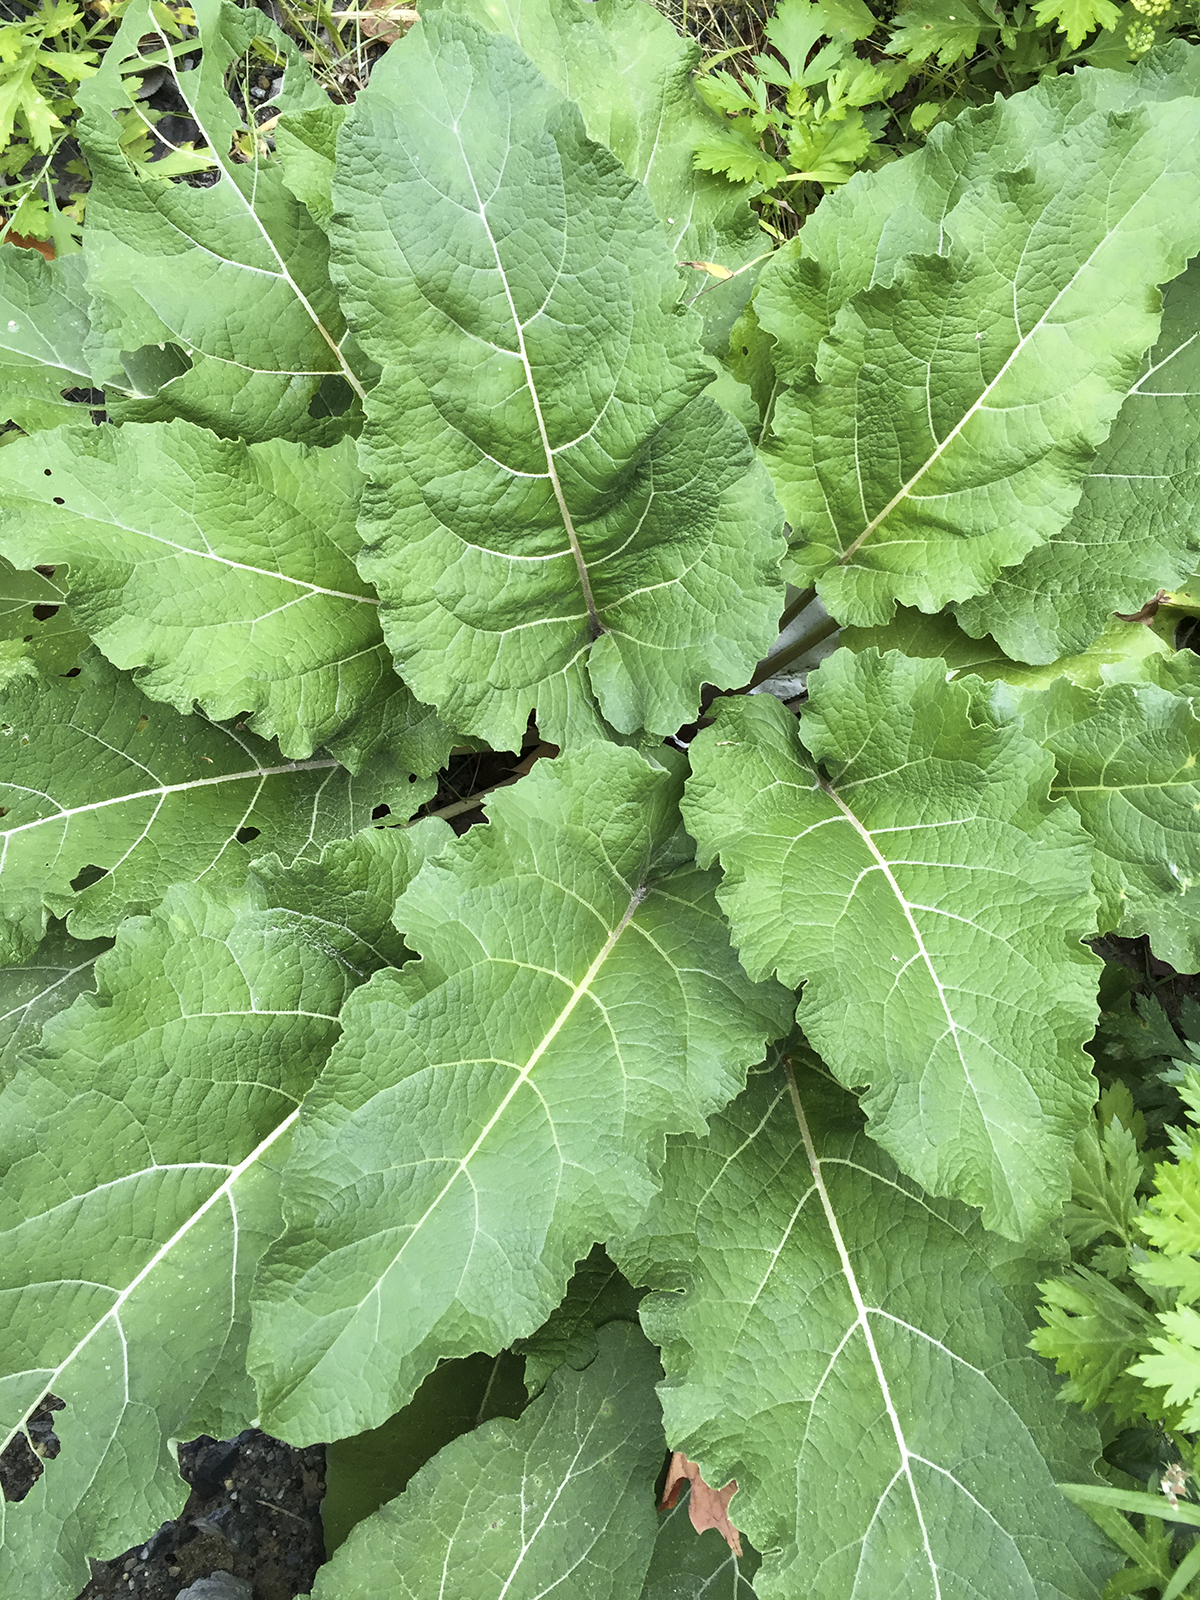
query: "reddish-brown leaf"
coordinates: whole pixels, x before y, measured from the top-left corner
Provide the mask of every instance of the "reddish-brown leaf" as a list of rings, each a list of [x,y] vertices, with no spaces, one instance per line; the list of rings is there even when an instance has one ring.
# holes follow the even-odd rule
[[[738,1530],[728,1519],[728,1506],[738,1487],[736,1481],[731,1481],[718,1491],[706,1484],[697,1465],[680,1452],[673,1452],[659,1510],[666,1510],[674,1506],[685,1483],[690,1483],[689,1516],[693,1526],[699,1534],[712,1527],[719,1531],[735,1555],[740,1558],[743,1554]]]

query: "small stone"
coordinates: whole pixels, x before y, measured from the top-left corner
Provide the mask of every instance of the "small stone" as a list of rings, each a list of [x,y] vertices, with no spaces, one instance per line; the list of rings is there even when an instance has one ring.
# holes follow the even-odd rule
[[[253,1600],[253,1592],[251,1584],[227,1571],[218,1569],[208,1577],[198,1579],[179,1593],[177,1600]]]

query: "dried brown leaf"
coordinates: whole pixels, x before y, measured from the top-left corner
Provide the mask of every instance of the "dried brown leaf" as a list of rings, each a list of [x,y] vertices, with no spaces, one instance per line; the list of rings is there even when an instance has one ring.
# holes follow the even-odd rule
[[[735,1556],[741,1558],[743,1554],[738,1530],[729,1520],[728,1507],[739,1486],[732,1480],[719,1490],[711,1488],[702,1477],[699,1466],[680,1452],[673,1452],[659,1510],[669,1510],[676,1502],[684,1484],[690,1484],[689,1517],[698,1534],[713,1527],[723,1536]]]

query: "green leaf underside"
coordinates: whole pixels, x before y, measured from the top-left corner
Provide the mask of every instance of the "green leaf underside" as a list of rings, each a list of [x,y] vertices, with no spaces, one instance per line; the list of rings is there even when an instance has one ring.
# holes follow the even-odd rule
[[[279,165],[261,156],[235,163],[229,149],[242,119],[223,82],[230,63],[249,48],[257,32],[290,60],[280,108],[298,111],[324,103],[324,94],[300,73],[296,50],[268,20],[217,0],[199,0],[194,9],[205,43],[198,67],[168,70],[215,163],[220,178],[212,187],[144,180],[128,166],[111,111],[131,104],[122,68],[169,46],[145,0],[136,0],[94,77],[79,87],[83,142],[92,172],[85,247],[94,326],[90,351],[115,386],[137,395],[140,386],[122,371],[120,354],[174,340],[193,366],[161,387],[151,386],[148,413],[154,421],[176,416],[252,441],[283,435],[315,444],[331,442],[356,424],[353,368],[338,347],[346,332],[329,279],[326,236],[283,182]],[[332,386],[345,392],[340,414],[330,416],[318,397]],[[139,418],[137,406],[115,407],[124,421]]]
[[[364,1600],[385,1592],[396,1600],[424,1600],[434,1594],[471,1596],[471,1600],[532,1600],[553,1592],[584,1594],[591,1600],[621,1600],[637,1596],[656,1541],[653,1484],[663,1455],[662,1428],[653,1384],[661,1371],[655,1351],[637,1328],[619,1324],[601,1331],[599,1355],[581,1374],[563,1366],[518,1421],[493,1420],[444,1448],[414,1479],[404,1493],[358,1526],[317,1577],[313,1600]]]
[[[1175,201],[1198,177],[1195,149],[1200,127],[1190,57],[1185,74],[1143,83],[1145,98],[1126,109],[1102,72],[1061,81],[1079,88],[1037,90],[963,119],[925,153],[849,189],[832,203],[803,259],[773,276],[755,303],[759,320],[777,339],[776,360],[788,386],[777,402],[769,463],[797,540],[791,564],[799,581],[816,583],[828,607],[842,620],[862,625],[886,622],[896,600],[928,610],[983,592],[1000,572],[1061,531],[1075,508],[1089,464],[1158,333],[1157,285],[1179,274],[1197,244],[1194,208],[1174,219]],[[827,230],[839,224],[837,250]]]
[[[1027,1600],[1092,1600],[1111,1562],[1102,1540],[1054,1491],[1055,1476],[1087,1478],[1100,1441],[1054,1401],[1053,1379],[1026,1347],[1037,1260],[990,1233],[960,1205],[923,1196],[862,1133],[845,1095],[808,1073],[793,1104],[783,1073],[756,1072],[743,1098],[713,1122],[708,1140],[670,1140],[662,1190],[638,1233],[616,1251],[625,1274],[669,1291],[643,1301],[642,1323],[661,1348],[667,1378],[660,1390],[669,1445],[699,1462],[707,1483],[739,1482],[732,1514],[766,1556],[754,1584],[760,1600],[789,1600],[804,1595],[1011,1596]]]
[[[367,945],[374,919],[335,925],[332,903],[319,919],[269,907],[268,894],[177,886],[154,916],[128,921],[96,968],[100,997],[83,996],[46,1025],[40,1049],[0,1097],[3,1238],[0,1316],[3,1320],[0,1441],[5,1443],[47,1389],[67,1403],[59,1424],[63,1447],[24,1502],[8,1508],[0,1575],[4,1593],[35,1593],[51,1578],[56,1592],[74,1593],[88,1578],[87,1555],[115,1555],[179,1510],[186,1495],[168,1441],[206,1431],[222,1438],[242,1428],[256,1407],[244,1366],[250,1283],[261,1250],[278,1229],[278,1173],[299,1105],[337,1037],[339,1010],[356,981],[379,964]],[[422,859],[419,839],[392,831],[384,845],[368,835],[367,856],[403,883]],[[323,862],[331,882],[354,859],[354,845]]]
[[[21,565],[69,563],[71,611],[116,666],[141,668],[137,682],[142,691],[186,713],[196,701],[215,720],[253,712],[246,725],[263,738],[277,737],[285,756],[305,758],[357,716],[394,675],[379,627],[377,600],[354,566],[359,544],[355,523],[361,481],[351,441],[321,452],[279,440],[248,446],[180,421],[171,424],[60,430],[11,446],[6,454],[6,497],[0,516],[0,550]]]
[[[59,925],[54,925],[26,963],[0,968],[0,1090],[15,1073],[21,1054],[38,1041],[45,1021],[72,1003],[77,994],[95,988],[94,969],[97,956],[110,946],[108,940],[76,941]]]
[[[578,110],[558,94],[508,38],[436,11],[386,57],[339,134],[332,253],[346,311],[366,352],[386,369],[370,396],[362,460],[371,482],[364,499],[362,569],[382,598],[384,630],[405,680],[454,727],[514,749],[534,708],[542,735],[560,743],[604,734],[602,717],[621,732],[670,733],[693,716],[701,682],[743,683],[774,635],[779,603],[779,513],[740,426],[699,393],[712,376],[694,341],[698,322],[676,310],[677,270],[647,197],[607,151],[587,141]]]
[[[154,704],[96,654],[86,656],[79,676],[53,683],[20,678],[0,694],[0,856],[0,963],[24,960],[41,940],[47,913],[69,917],[70,932],[83,939],[110,934],[124,916],[150,911],[171,883],[194,880],[206,886],[242,882],[250,857],[272,849],[288,860],[318,851],[326,841],[346,836],[369,821],[373,807],[388,802],[401,813],[418,786],[383,760],[353,777],[328,756],[300,763],[282,761],[275,749],[250,735]],[[76,891],[71,884],[86,866],[104,869],[106,875]],[[236,836],[247,829],[257,836],[252,851]]]
[[[1068,808],[1048,805],[1051,758],[1017,730],[972,726],[968,689],[945,681],[945,664],[871,652],[834,654],[810,679],[810,701],[800,724],[767,695],[730,703],[694,745],[684,815],[703,863],[719,854],[725,878],[718,894],[747,972],[805,986],[797,1020],[836,1076],[848,1087],[866,1086],[863,1102],[874,1138],[929,1191],[982,1206],[985,1224],[1018,1238],[1042,1226],[1066,1198],[1068,1153],[1097,1091],[1083,1047],[1095,1027],[1095,958],[1079,942],[1096,926],[1085,837]]]
[[[0,423],[11,419],[28,432],[88,416],[84,405],[64,398],[64,391],[93,387],[84,346],[89,327],[83,258],[71,255],[49,264],[36,249],[0,248],[0,412]]]
[[[491,826],[473,829],[419,875],[399,902],[395,921],[422,961],[375,977],[346,1008],[343,1040],[302,1111],[284,1184],[288,1230],[263,1264],[251,1351],[265,1426],[282,1438],[330,1440],[373,1427],[406,1402],[438,1358],[500,1348],[537,1328],[560,1301],[577,1259],[598,1239],[632,1225],[650,1196],[664,1132],[692,1126],[738,1091],[745,1069],[787,1024],[790,997],[774,985],[751,985],[737,966],[712,895],[713,875],[697,871],[676,822],[677,779],[627,748],[598,746],[546,762],[490,803]]]
[[[1148,356],[1090,470],[1073,516],[1061,532],[998,575],[988,592],[956,607],[958,619],[971,635],[992,634],[1011,657],[1042,664],[1088,648],[1114,612],[1134,613],[1161,588],[1172,589],[1192,574],[1200,554],[1200,464],[1194,444],[1200,424],[1200,266],[1195,265],[1166,289],[1161,338]]]
[[[1128,937],[1149,934],[1154,953],[1185,973],[1200,969],[1200,726],[1192,698],[1154,683],[1117,684],[1094,691],[1060,680],[1042,694],[1026,692],[1018,697],[1020,727],[1052,753],[1058,769],[1051,792],[1076,809],[1094,847],[1094,883],[1100,903],[1099,930]]]

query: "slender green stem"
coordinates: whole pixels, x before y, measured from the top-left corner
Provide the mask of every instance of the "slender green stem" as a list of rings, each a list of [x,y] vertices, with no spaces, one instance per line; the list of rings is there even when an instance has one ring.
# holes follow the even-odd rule
[[[783,632],[813,601],[816,597],[816,590],[812,586],[800,592],[794,600],[787,605],[779,620],[779,631]]]
[[[814,628],[786,647],[763,661],[747,685],[747,689],[752,689],[777,674],[782,668],[804,655],[838,630],[840,626],[836,619],[826,618]]]

